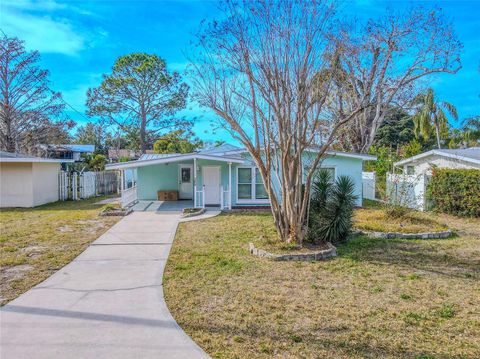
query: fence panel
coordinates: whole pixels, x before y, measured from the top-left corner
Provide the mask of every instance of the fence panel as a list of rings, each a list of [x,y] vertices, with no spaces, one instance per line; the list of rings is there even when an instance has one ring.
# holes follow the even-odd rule
[[[96,196],[96,176],[95,172],[85,172],[81,174],[80,175],[80,198],[83,199],[89,198],[95,196]]]
[[[59,173],[59,179],[58,183],[59,187],[59,200],[79,200],[101,195],[110,195],[119,193],[118,187],[119,181],[118,176],[118,172],[111,171],[93,172],[86,172],[79,174],[75,172],[62,172]]]
[[[374,200],[376,199],[375,195],[376,183],[376,176],[375,172],[362,172],[362,180],[363,198]]]
[[[62,170],[59,174],[59,178],[58,182],[59,186],[59,200],[64,201],[68,199],[69,197],[69,187],[70,189],[69,182],[69,178],[67,173],[63,171]]]
[[[387,195],[389,202],[396,204],[423,211],[426,209],[426,202],[425,195],[427,180],[425,175],[415,175],[393,174],[388,174],[386,183]]]

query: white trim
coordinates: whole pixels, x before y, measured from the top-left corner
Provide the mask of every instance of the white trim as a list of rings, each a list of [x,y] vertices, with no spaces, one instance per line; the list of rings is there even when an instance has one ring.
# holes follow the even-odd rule
[[[244,163],[244,160],[242,159],[211,155],[193,154],[185,154],[146,160],[138,160],[119,163],[107,164],[106,167],[107,170],[115,169],[132,168],[147,166],[158,164],[168,163],[196,159],[200,159],[213,160],[223,162]]]
[[[269,198],[265,199],[256,199],[256,170],[257,166],[237,166],[236,169],[236,204],[270,204]],[[244,168],[250,169],[252,176],[250,184],[252,191],[252,199],[239,199],[239,195],[238,186],[241,184],[248,184],[246,183],[239,183],[239,174],[238,176],[239,169],[246,169]]]
[[[219,202],[221,199],[221,189],[222,185],[221,180],[222,179],[221,174],[221,166],[215,165],[205,165],[207,166],[202,166],[202,184],[204,195],[204,206],[207,205],[207,203],[205,203],[205,180],[204,169],[207,168],[214,168],[218,169],[219,183],[218,189],[219,193]],[[219,203],[208,203],[209,206],[210,205],[215,205],[220,204],[220,206],[223,204]]]
[[[318,167],[318,170],[327,169],[333,169],[334,171],[333,183],[334,182],[335,182],[337,178],[337,165],[330,165],[326,166],[322,166]]]
[[[377,160],[377,156],[365,154],[357,153],[346,152],[336,151],[325,151],[326,155],[353,158],[365,160]],[[230,154],[234,154],[249,153],[248,150],[244,149],[240,149],[238,150],[234,150],[226,152],[226,153]],[[303,151],[308,152],[319,152],[319,150],[309,148],[311,149],[306,149]]]
[[[394,164],[395,167],[404,165],[411,162],[415,162],[415,161],[426,157],[435,155],[443,157],[452,159],[459,160],[476,164],[480,164],[480,160],[475,159],[468,157],[458,155],[451,153],[444,152],[441,150],[431,150],[403,160],[399,161],[395,163]]]

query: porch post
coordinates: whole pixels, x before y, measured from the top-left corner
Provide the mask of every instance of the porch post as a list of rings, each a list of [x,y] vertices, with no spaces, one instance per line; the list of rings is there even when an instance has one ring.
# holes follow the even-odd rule
[[[233,208],[232,207],[232,176],[231,169],[232,163],[230,162],[228,163],[229,167],[229,194],[228,192],[229,199],[228,197],[229,205],[229,209]]]
[[[196,197],[197,193],[196,189],[197,187],[197,170],[196,161],[196,157],[194,157],[193,176],[193,182],[194,194],[193,192],[194,200],[194,208],[198,207],[197,206],[197,201]]]

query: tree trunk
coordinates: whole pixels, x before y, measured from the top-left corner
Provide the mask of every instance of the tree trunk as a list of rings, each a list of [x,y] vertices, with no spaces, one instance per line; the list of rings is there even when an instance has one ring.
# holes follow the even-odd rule
[[[140,136],[140,146],[141,154],[145,154],[146,152],[146,115],[142,105],[141,117]]]
[[[435,127],[437,143],[438,149],[441,149],[440,136],[440,131],[438,123],[438,121],[435,121]]]

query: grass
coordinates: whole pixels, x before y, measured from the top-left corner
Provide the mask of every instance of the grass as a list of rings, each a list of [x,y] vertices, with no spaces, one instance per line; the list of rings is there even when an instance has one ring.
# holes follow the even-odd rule
[[[0,301],[2,305],[15,298],[49,276],[72,260],[88,246],[96,238],[119,220],[119,217],[102,217],[98,215],[103,206],[93,204],[102,198],[93,198],[88,200],[78,201],[57,202],[33,208],[23,209],[17,208],[0,210],[0,242],[1,294]]]
[[[338,358],[480,358],[480,312],[478,308],[480,293],[480,223],[441,215],[440,220],[449,223],[459,234],[457,238],[438,240],[396,240],[372,239],[365,236],[357,237],[338,247],[339,257],[325,262],[276,262],[248,254],[248,243],[255,240],[270,238],[274,233],[270,214],[224,214],[207,220],[182,223],[179,227],[165,273],[164,286],[168,306],[174,317],[186,332],[214,358],[317,358],[321,357]]]
[[[416,233],[447,230],[448,226],[444,222],[440,221],[431,214],[429,213],[424,213],[412,210],[407,213],[403,218],[389,218],[379,203],[374,201],[366,201],[366,207],[355,210],[354,222],[355,227],[359,229],[368,231],[389,232]]]

